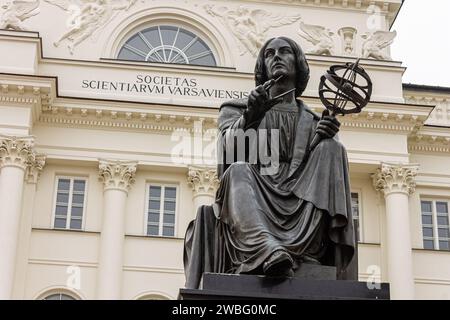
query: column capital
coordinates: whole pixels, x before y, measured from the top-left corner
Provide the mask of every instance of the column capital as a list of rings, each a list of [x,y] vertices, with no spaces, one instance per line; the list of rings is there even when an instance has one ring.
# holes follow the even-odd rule
[[[12,136],[0,135],[0,168],[7,167],[16,167],[21,169],[25,171],[29,165],[35,161],[34,142],[34,137],[30,136],[21,136],[23,137]]]
[[[414,193],[416,185],[415,178],[418,172],[419,166],[418,164],[400,164],[382,163],[381,168],[377,169],[376,173],[372,175],[373,183],[374,186],[377,191],[383,192],[385,196],[394,193],[403,193],[410,195]]]
[[[209,194],[214,194],[217,189],[219,185],[219,181],[216,169],[211,167],[202,167],[190,166],[188,171],[188,175],[187,180],[188,180],[188,184],[196,194],[204,193]]]
[[[104,183],[104,191],[114,189],[123,191],[127,193],[134,182],[135,175],[137,168],[137,161],[107,160],[99,159],[99,170],[100,180]]]
[[[46,163],[46,156],[42,154],[36,154],[33,161],[27,166],[27,169],[25,175],[25,179],[27,183],[32,184],[37,184],[38,181],[40,177],[40,175]]]

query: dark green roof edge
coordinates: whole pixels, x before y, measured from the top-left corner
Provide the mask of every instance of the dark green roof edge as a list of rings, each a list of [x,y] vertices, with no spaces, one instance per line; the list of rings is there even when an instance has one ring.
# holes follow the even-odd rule
[[[423,85],[407,83],[403,83],[403,88],[404,90],[423,91],[437,93],[446,93],[450,94],[450,87],[435,86],[427,85]]]

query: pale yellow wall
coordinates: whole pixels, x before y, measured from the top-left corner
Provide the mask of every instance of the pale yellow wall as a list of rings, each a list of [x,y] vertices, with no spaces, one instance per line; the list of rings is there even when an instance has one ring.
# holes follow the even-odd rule
[[[185,282],[183,267],[183,239],[164,239],[156,237],[126,237],[125,244],[123,294],[123,298],[128,299],[136,298],[146,292],[160,292],[174,299],[177,297],[179,288],[183,287]]]
[[[425,250],[414,250],[413,253],[416,290],[416,298],[419,299],[446,300],[450,300],[450,252],[441,252]]]
[[[38,66],[38,60],[40,53],[40,49],[36,40],[32,39],[27,39],[19,41],[13,38],[7,36],[11,34],[17,35],[18,33],[5,31],[0,36],[0,63],[2,70],[2,72],[20,74],[36,74]],[[26,33],[19,33],[20,34],[27,35]],[[33,30],[38,30],[38,27]],[[9,54],[14,51],[14,54]]]

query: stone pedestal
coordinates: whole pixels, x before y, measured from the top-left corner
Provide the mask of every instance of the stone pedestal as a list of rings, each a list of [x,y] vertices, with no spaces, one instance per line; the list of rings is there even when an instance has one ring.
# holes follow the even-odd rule
[[[221,299],[225,300],[254,299],[259,300],[274,299],[278,300],[282,299],[297,300],[390,300],[389,288],[389,284],[381,284],[379,289],[369,289],[367,283],[354,281],[319,280],[300,278],[271,278],[263,276],[248,275],[220,274],[204,273],[202,280],[201,289],[180,289],[179,299],[186,300],[198,300]]]

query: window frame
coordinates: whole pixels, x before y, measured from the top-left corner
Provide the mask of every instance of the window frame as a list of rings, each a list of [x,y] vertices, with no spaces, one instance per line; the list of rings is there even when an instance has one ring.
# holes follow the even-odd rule
[[[144,235],[148,237],[176,238],[178,233],[177,226],[178,228],[178,217],[180,198],[180,187],[178,183],[168,182],[146,182],[145,200],[144,229]],[[174,229],[174,236],[167,236],[163,235],[164,217],[164,202],[165,198],[164,193],[166,187],[171,187],[176,189],[175,196],[175,215],[173,227]],[[150,186],[161,187],[161,193],[159,214],[158,231],[158,235],[152,235],[148,234],[148,217],[149,213],[150,191]]]
[[[57,301],[71,301],[80,300],[73,295],[66,292],[54,292],[56,293],[51,293],[44,296],[39,300]],[[49,300],[48,298],[55,295],[59,295],[59,298],[61,299],[54,300],[56,299],[51,299]],[[62,299],[61,300],[62,296],[70,297],[72,299]]]
[[[362,198],[362,191],[359,189],[352,189],[350,192],[352,196],[352,194],[357,194],[358,196],[358,219],[357,217],[359,228],[358,232],[359,234],[359,239],[358,243],[364,243],[364,238],[363,225]],[[352,219],[355,220],[353,217],[353,215],[352,214]]]
[[[117,47],[114,57],[115,60],[122,61],[127,61],[147,63],[154,63],[168,65],[174,65],[193,66],[210,68],[214,68],[221,67],[221,61],[219,53],[216,47],[211,39],[209,35],[197,28],[196,28],[182,20],[162,20],[158,19],[145,24],[133,29],[123,37]],[[208,48],[215,62],[215,65],[207,65],[192,63],[173,63],[152,61],[140,60],[120,59],[119,55],[121,51],[130,39],[142,32],[148,29],[153,28],[159,28],[164,26],[168,26],[183,29],[191,33],[204,43]]]
[[[86,212],[87,205],[88,177],[84,176],[64,175],[56,175],[54,182],[54,194],[52,208],[51,228],[55,230],[62,230],[83,231],[85,230]],[[66,179],[70,180],[69,193],[69,197],[67,205],[67,213],[66,224],[65,228],[55,227],[56,212],[58,189],[58,183],[60,179]],[[73,185],[75,180],[83,180],[85,183],[84,198],[82,210],[81,223],[81,229],[76,229],[70,228],[70,223],[72,219],[73,189]]]
[[[420,214],[421,230],[422,246],[424,250],[434,250],[439,251],[450,252],[450,249],[441,249],[439,244],[440,240],[439,231],[439,227],[438,220],[437,203],[442,202],[447,204],[447,221],[449,222],[447,231],[450,233],[450,199],[441,198],[425,197],[420,197]],[[432,220],[433,226],[432,224],[433,236],[431,240],[430,237],[425,237],[428,239],[425,239],[423,231],[424,226],[422,218],[423,216],[422,206],[422,202],[431,202],[432,213]],[[424,245],[424,240],[433,241],[433,249],[426,249]],[[447,240],[450,248],[450,237],[448,237]],[[424,227],[430,227],[427,223]]]

